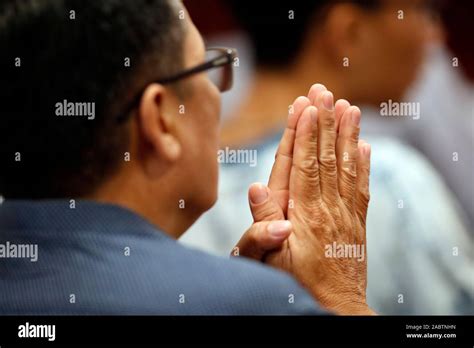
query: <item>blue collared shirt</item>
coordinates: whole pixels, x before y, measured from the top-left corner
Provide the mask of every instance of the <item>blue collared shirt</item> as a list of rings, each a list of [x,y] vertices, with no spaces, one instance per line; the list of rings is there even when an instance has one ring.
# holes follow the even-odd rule
[[[78,200],[73,204],[67,200],[35,201],[7,201],[0,206],[0,247],[0,298],[0,314],[194,314],[205,315],[234,314],[323,314],[311,297],[288,275],[246,259],[217,257],[182,246],[142,218],[129,210],[117,206]]]

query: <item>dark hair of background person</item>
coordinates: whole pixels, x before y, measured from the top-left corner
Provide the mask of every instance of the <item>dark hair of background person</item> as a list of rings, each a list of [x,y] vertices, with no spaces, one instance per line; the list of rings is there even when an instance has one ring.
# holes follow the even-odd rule
[[[183,0],[183,2],[191,16],[195,25],[199,30],[200,34],[205,38],[213,37],[213,36],[225,33],[231,33],[237,29],[239,29],[228,6],[226,6],[225,0]]]
[[[441,20],[445,28],[447,45],[451,50],[459,59],[460,65],[464,71],[467,78],[472,82],[474,82],[474,46],[472,42],[472,34],[474,31],[474,21],[473,17],[474,13],[474,1],[470,0],[442,0],[440,3],[440,8]]]
[[[369,10],[378,8],[381,0],[316,0],[278,1],[230,0],[223,0],[230,8],[235,19],[248,36],[254,48],[257,66],[278,67],[293,63],[306,38],[306,33],[309,26],[318,22],[328,8],[333,5],[341,2],[352,3]],[[290,11],[293,11],[294,19],[289,19]]]
[[[123,163],[128,144],[128,122],[117,123],[115,117],[134,96],[151,81],[173,74],[184,67],[183,56],[184,26],[173,3],[167,0],[15,0],[0,3],[0,71],[1,75],[0,120],[1,155],[0,160],[0,194],[6,198],[29,199],[85,196],[91,193]],[[81,116],[55,116],[55,104],[64,100],[71,102],[95,102],[95,119],[91,120]],[[15,67],[16,57],[21,58],[21,67]],[[131,66],[126,66],[127,57]]]

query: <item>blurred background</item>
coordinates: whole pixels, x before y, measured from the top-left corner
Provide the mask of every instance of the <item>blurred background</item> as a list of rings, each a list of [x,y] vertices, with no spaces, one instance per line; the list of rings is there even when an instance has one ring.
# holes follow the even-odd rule
[[[367,228],[368,250],[368,303],[378,312],[384,314],[474,314],[474,56],[472,41],[474,2],[457,0],[339,0],[288,1],[210,0],[189,0],[184,2],[194,22],[203,35],[207,46],[225,46],[237,48],[240,57],[234,62],[234,88],[223,96],[221,143],[223,149],[245,149],[257,152],[257,166],[246,163],[222,163],[219,181],[219,199],[214,208],[203,216],[182,239],[183,243],[220,255],[227,255],[252,222],[247,199],[248,186],[254,182],[267,182],[278,143],[286,122],[289,106],[298,95],[306,95],[312,83],[321,83],[334,93],[336,99],[343,98],[362,108],[361,138],[372,144],[371,195]]]

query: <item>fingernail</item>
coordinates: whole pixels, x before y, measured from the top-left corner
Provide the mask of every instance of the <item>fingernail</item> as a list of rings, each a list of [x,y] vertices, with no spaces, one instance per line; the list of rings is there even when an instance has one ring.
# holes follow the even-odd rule
[[[367,143],[365,145],[364,143],[363,150],[364,154],[366,157],[370,157],[371,151],[371,145]]]
[[[332,111],[334,107],[333,102],[333,95],[331,92],[327,91],[323,93],[323,105],[328,111]]]
[[[292,228],[292,225],[290,221],[286,220],[281,220],[283,221],[274,221],[269,224],[267,228],[268,232],[270,233],[272,237],[277,238],[282,238],[288,235]]]
[[[351,116],[353,124],[357,126],[359,126],[361,117],[360,109],[356,107],[351,111]]]
[[[250,197],[252,203],[255,204],[260,204],[266,201],[268,197],[268,193],[266,187],[265,188],[262,184],[258,184],[253,186],[252,185]]]

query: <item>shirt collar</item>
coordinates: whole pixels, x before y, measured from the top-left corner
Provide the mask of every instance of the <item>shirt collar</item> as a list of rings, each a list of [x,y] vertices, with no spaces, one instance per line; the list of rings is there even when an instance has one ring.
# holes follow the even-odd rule
[[[96,233],[96,232],[117,234],[134,232],[146,235],[160,235],[171,239],[145,219],[132,211],[118,205],[106,204],[88,200],[5,200],[0,207],[0,235],[4,237],[10,231],[17,233],[23,231],[34,230],[40,233],[73,233],[79,231],[83,234],[89,232]]]

